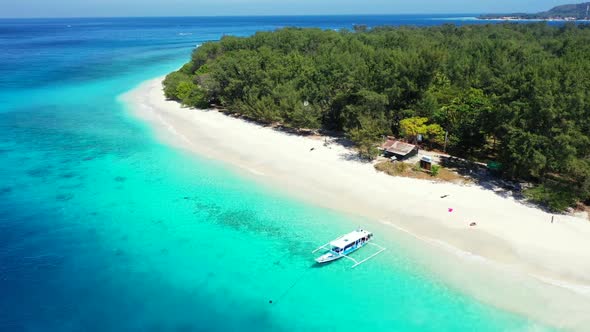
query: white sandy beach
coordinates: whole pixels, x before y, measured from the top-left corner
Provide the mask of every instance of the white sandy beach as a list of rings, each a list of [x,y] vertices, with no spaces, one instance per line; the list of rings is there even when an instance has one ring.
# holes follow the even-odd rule
[[[448,256],[460,253],[492,263],[496,271],[505,271],[513,277],[514,293],[526,289],[531,292],[513,296],[521,300],[511,300],[510,294],[478,294],[481,298],[496,305],[544,320],[558,326],[580,330],[590,325],[590,221],[579,218],[557,215],[552,225],[551,215],[474,185],[464,186],[389,176],[376,171],[371,164],[347,160],[353,152],[339,145],[324,146],[323,141],[284,133],[225,115],[216,111],[195,110],[183,108],[176,102],[164,100],[160,78],[146,82],[122,97],[134,114],[151,124],[159,137],[168,143],[235,166],[245,173],[268,185],[288,190],[291,195],[320,206],[369,218],[398,231],[405,232]],[[544,301],[535,308],[525,308],[525,300]],[[444,264],[439,261],[439,271],[445,270]],[[469,227],[470,222],[477,222],[477,227]]]

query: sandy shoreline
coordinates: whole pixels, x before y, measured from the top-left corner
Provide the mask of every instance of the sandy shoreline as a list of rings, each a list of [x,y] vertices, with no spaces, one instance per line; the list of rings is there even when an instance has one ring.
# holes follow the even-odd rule
[[[575,329],[590,325],[590,222],[567,216],[555,216],[555,223],[551,223],[551,215],[475,186],[462,186],[389,176],[375,171],[372,165],[348,160],[353,152],[337,144],[325,148],[323,141],[287,134],[230,117],[215,111],[190,110],[164,98],[161,86],[162,77],[144,83],[121,98],[134,114],[151,124],[158,136],[168,143],[204,156],[231,164],[261,182],[286,190],[295,197],[321,206],[372,219],[397,231],[403,231],[437,248],[493,263],[518,277],[519,282],[533,284],[539,301],[551,299],[537,308],[523,308],[523,303],[497,298],[492,294],[482,294],[480,298],[502,307],[541,319],[557,326]],[[471,221],[477,222],[477,227],[468,227]],[[441,195],[450,195],[442,200]]]

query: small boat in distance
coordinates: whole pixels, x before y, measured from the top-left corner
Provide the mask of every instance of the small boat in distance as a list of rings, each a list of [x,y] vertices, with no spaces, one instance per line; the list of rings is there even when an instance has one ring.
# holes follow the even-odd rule
[[[327,251],[327,252],[314,260],[319,264],[322,264],[334,261],[342,258],[346,258],[354,262],[353,268],[365,262],[381,253],[386,249],[376,244],[370,242],[373,238],[373,233],[362,229],[359,229],[344,235],[332,241],[321,246],[313,251],[313,254],[323,249]],[[368,244],[378,247],[379,251],[373,254],[365,259],[358,261],[348,256],[351,253],[363,247]]]

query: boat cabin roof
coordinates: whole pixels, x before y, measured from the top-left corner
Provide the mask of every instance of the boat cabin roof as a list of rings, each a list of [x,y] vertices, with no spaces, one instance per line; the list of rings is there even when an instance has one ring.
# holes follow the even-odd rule
[[[342,236],[335,240],[331,242],[330,243],[331,246],[339,248],[343,248],[347,245],[354,242],[371,234],[372,233],[364,230],[357,230]]]

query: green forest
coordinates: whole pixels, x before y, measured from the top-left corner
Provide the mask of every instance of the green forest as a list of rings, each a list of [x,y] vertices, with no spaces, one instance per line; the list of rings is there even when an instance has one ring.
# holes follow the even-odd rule
[[[341,132],[356,144],[362,155],[370,159],[377,154],[376,147],[384,135],[403,137],[410,141],[421,135],[426,147],[441,149],[447,132],[446,150],[452,154],[477,161],[500,163],[502,177],[535,183],[526,196],[554,210],[562,210],[578,202],[589,201],[590,190],[590,25],[568,24],[558,27],[537,23],[423,27],[375,27],[355,26],[353,30],[331,30],[286,28],[271,32],[260,32],[248,38],[227,36],[216,42],[205,43],[193,52],[191,61],[165,78],[164,89],[165,95],[186,105],[202,108],[214,105],[264,123],[277,123],[294,128],[319,129]]]

